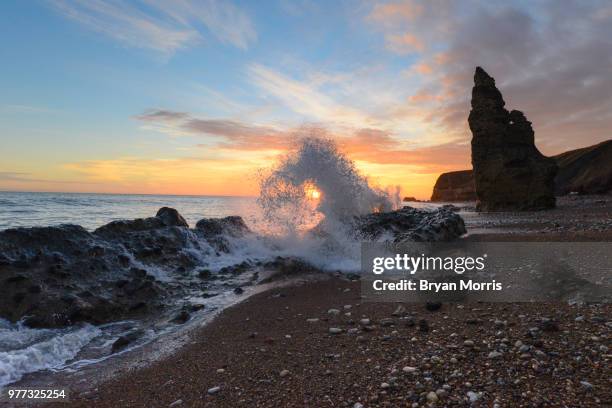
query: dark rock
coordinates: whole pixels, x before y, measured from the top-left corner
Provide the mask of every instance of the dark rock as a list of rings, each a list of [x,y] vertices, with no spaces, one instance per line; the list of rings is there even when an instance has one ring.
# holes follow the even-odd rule
[[[172,320],[172,322],[180,324],[184,324],[185,323],[190,319],[190,315],[188,311],[186,310],[181,310]]]
[[[244,293],[244,289],[243,289],[240,287],[236,287],[233,292],[234,292],[234,293],[239,295]]]
[[[434,186],[431,201],[438,202],[455,202],[476,201],[477,199],[472,170],[464,170],[462,171],[455,171],[441,174],[438,178]]]
[[[429,325],[426,319],[420,319],[418,323],[419,327],[419,330],[422,332],[428,332],[429,330]]]
[[[179,214],[177,210],[172,208],[166,207],[161,207],[158,211],[155,216],[163,221],[164,225],[169,226],[187,227],[188,229],[188,224],[184,218]]]
[[[555,332],[559,331],[559,327],[557,323],[555,321],[546,319],[548,320],[543,320],[540,325],[541,330],[547,332]]]
[[[554,183],[557,167],[555,161],[542,155],[534,145],[534,133],[530,123],[520,111],[515,110],[508,112],[504,107],[505,103],[493,79],[481,68],[477,66],[474,78],[475,85],[472,91],[471,110],[468,121],[473,135],[472,142],[472,161],[476,191],[479,201],[476,209],[483,211],[502,211],[547,209],[555,206]]]
[[[130,344],[142,337],[145,333],[143,329],[138,329],[118,338],[112,345],[111,350],[112,353],[115,353],[125,348]]]
[[[466,233],[464,221],[460,216],[447,208],[442,208],[434,210],[421,210],[406,206],[399,210],[388,212],[374,213],[354,218],[355,229],[363,239],[376,239],[384,234],[389,234],[394,237],[394,242],[402,242],[415,241],[419,242],[442,241],[448,241],[453,240]]]
[[[202,219],[196,223],[196,229],[204,233],[205,237],[212,237],[220,235],[226,235],[234,237],[241,237],[250,232],[250,230],[246,225],[241,216],[229,216],[224,218],[208,218]]]
[[[438,311],[442,307],[442,303],[440,302],[426,302],[425,306],[426,310],[431,311]]]

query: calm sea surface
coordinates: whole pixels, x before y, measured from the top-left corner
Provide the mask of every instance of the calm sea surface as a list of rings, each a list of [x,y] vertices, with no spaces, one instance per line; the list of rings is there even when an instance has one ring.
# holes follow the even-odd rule
[[[166,206],[174,208],[186,219],[190,226],[194,226],[197,221],[206,217],[222,217],[230,215],[238,215],[247,216],[252,213],[256,198],[248,197],[182,196],[150,195],[123,195],[67,193],[40,193],[0,192],[0,230],[15,227],[49,226],[67,223],[80,225],[87,229],[92,230],[113,220],[140,218],[154,216],[159,208]]]

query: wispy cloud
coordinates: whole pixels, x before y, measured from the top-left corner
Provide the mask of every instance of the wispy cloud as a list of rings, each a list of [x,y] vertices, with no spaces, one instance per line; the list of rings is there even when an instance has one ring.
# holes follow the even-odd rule
[[[254,26],[247,14],[229,2],[222,0],[206,0],[202,1],[180,0],[171,2],[156,0],[142,0],[135,2],[116,0],[51,0],[54,7],[63,15],[78,22],[89,29],[99,32],[130,47],[149,49],[169,56],[177,51],[203,41],[207,35],[199,30],[204,25],[210,34],[222,42],[244,49],[256,40],[257,36]]]

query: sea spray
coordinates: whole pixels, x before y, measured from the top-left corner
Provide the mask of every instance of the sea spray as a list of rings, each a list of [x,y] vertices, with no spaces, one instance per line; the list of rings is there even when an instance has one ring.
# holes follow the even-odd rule
[[[391,194],[370,184],[367,178],[360,174],[352,161],[339,151],[334,141],[314,135],[309,135],[298,140],[288,154],[282,157],[277,164],[263,174],[260,181],[260,194],[258,202],[267,226],[268,240],[274,244],[278,252],[286,255],[299,257],[322,269],[333,270],[358,270],[360,236],[356,236],[352,223],[355,217],[374,212],[394,210],[399,207],[399,188]]]
[[[320,221],[333,227],[350,224],[351,219],[355,216],[381,211],[387,211],[397,208],[399,194],[391,195],[381,189],[371,186],[367,178],[360,174],[352,161],[339,151],[334,141],[320,137],[309,136],[299,140],[291,151],[278,162],[260,181],[260,195],[258,201],[266,220],[290,232],[296,231],[305,226],[312,226],[313,221]],[[311,195],[316,191],[316,196]]]

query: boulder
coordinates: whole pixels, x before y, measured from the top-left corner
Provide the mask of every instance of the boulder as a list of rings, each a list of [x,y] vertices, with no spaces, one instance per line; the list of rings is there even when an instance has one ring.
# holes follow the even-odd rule
[[[441,174],[438,178],[435,184],[431,198],[431,201],[436,202],[455,202],[476,201],[477,197],[474,182],[473,174],[472,170],[465,170],[461,171],[455,171]]]
[[[234,237],[241,237],[250,232],[250,231],[241,216],[230,216],[223,218],[204,218],[197,222],[195,228],[203,233],[207,237],[212,237],[220,235],[226,235]]]
[[[156,217],[161,219],[165,226],[170,226],[189,227],[185,219],[179,214],[177,210],[169,207],[163,207],[158,210]]]
[[[188,225],[184,218],[175,209],[167,207],[162,207],[157,213],[155,217],[141,218],[130,220],[121,220],[113,221],[95,230],[93,233],[105,236],[114,236],[132,232],[138,232],[152,230],[167,227],[183,227],[188,228]]]
[[[478,199],[477,209],[481,211],[513,211],[549,209],[555,206],[554,183],[557,167],[555,161],[542,155],[534,145],[534,132],[531,125],[522,112],[515,110],[509,112],[504,108],[505,104],[502,95],[495,85],[495,80],[478,66],[475,72],[471,104],[472,108],[468,120],[473,135],[472,142],[472,161],[476,192]]]
[[[450,208],[445,207],[434,210],[417,209],[406,206],[399,210],[370,214],[356,217],[354,221],[355,229],[360,238],[371,239],[377,239],[384,234],[393,237],[393,242],[407,242],[411,241],[418,242],[452,241],[467,232],[463,219]]]

